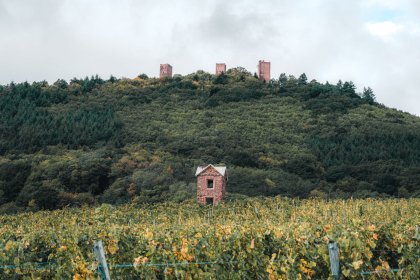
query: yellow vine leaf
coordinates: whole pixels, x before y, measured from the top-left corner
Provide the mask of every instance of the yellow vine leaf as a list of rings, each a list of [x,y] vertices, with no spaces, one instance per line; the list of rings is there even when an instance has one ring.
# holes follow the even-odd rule
[[[359,269],[360,265],[364,264],[363,263],[363,261],[361,260],[357,261],[356,261],[352,263],[352,265],[355,269]]]

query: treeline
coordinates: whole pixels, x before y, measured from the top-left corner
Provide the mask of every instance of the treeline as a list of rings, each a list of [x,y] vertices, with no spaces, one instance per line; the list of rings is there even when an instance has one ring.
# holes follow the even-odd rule
[[[351,81],[334,84],[309,81],[304,73],[298,77],[283,74],[266,84],[240,66],[218,76],[200,70],[190,75],[160,78],[150,78],[143,74],[134,79],[102,79],[97,76],[83,79],[59,80],[51,86],[47,82],[0,85],[0,171],[0,206],[3,212],[57,208],[66,206],[100,203],[152,203],[170,200],[178,202],[195,198],[196,190],[194,173],[197,166],[211,163],[227,165],[229,178],[227,185],[229,199],[243,196],[276,195],[305,197],[314,196],[344,198],[351,197],[420,196],[420,183],[419,118],[378,104],[371,88],[365,88],[360,93]]]

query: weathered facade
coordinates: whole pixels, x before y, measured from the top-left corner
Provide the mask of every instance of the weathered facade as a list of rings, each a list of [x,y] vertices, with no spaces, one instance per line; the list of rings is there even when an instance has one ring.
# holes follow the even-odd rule
[[[160,78],[167,76],[173,77],[172,76],[172,66],[168,64],[160,64]]]
[[[224,63],[216,63],[216,75],[220,75],[222,73],[226,73],[226,64]]]
[[[260,80],[263,81],[265,80],[268,83],[270,80],[270,62],[264,62],[264,60],[260,60],[258,64],[258,73],[257,73]]]
[[[195,175],[197,176],[197,203],[217,204],[221,201],[225,200],[227,174],[225,166],[221,167],[218,166],[216,167],[211,164],[207,166],[200,166],[198,167]]]

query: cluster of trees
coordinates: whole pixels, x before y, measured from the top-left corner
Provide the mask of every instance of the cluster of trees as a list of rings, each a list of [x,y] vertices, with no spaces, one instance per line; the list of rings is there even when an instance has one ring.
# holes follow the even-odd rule
[[[111,140],[118,144],[117,133],[122,126],[122,122],[114,112],[111,105],[107,108],[80,106],[70,108],[60,107],[57,111],[50,108],[54,106],[64,105],[69,102],[68,86],[66,81],[60,80],[50,87],[46,82],[36,83],[30,85],[26,82],[21,84],[12,83],[8,86],[0,88],[0,135],[0,155],[27,153],[34,153],[47,146],[62,144],[67,145],[69,149],[75,149],[81,146],[91,146],[98,143],[104,144]]]
[[[75,205],[102,203],[120,204],[129,202],[150,203],[172,200],[177,202],[194,198],[196,194],[194,171],[198,165],[223,164],[228,166],[229,180],[227,184],[228,197],[285,195],[302,197],[319,196],[323,197],[420,196],[420,118],[378,104],[370,87],[359,93],[351,81],[334,84],[309,81],[304,73],[298,77],[284,75],[264,83],[240,66],[217,76],[200,70],[189,75],[159,78],[151,78],[143,74],[134,79],[102,79],[97,76],[83,79],[59,80],[51,86],[47,82],[0,85],[0,211],[7,212],[54,208]]]

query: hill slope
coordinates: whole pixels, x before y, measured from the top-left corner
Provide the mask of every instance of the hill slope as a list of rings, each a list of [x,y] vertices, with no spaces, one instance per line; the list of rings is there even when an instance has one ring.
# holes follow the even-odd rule
[[[202,71],[182,77],[156,79],[141,75],[135,79],[118,80],[113,77],[106,81],[97,76],[90,79],[65,81],[59,80],[51,86],[47,82],[14,84],[0,87],[0,167],[0,202],[3,211],[48,209],[77,204],[91,204],[96,202],[123,203],[133,200],[138,203],[169,200],[180,201],[195,197],[194,170],[198,165],[223,163],[228,166],[229,180],[226,187],[232,198],[238,193],[250,196],[265,195],[281,195],[305,197],[328,194],[332,197],[399,196],[418,196],[420,188],[420,118],[377,104],[370,88],[357,95],[355,86],[349,81],[335,85],[321,84],[313,80],[308,83],[304,73],[298,78],[281,75],[279,80],[265,84],[248,73],[232,69],[226,75],[214,76]]]

